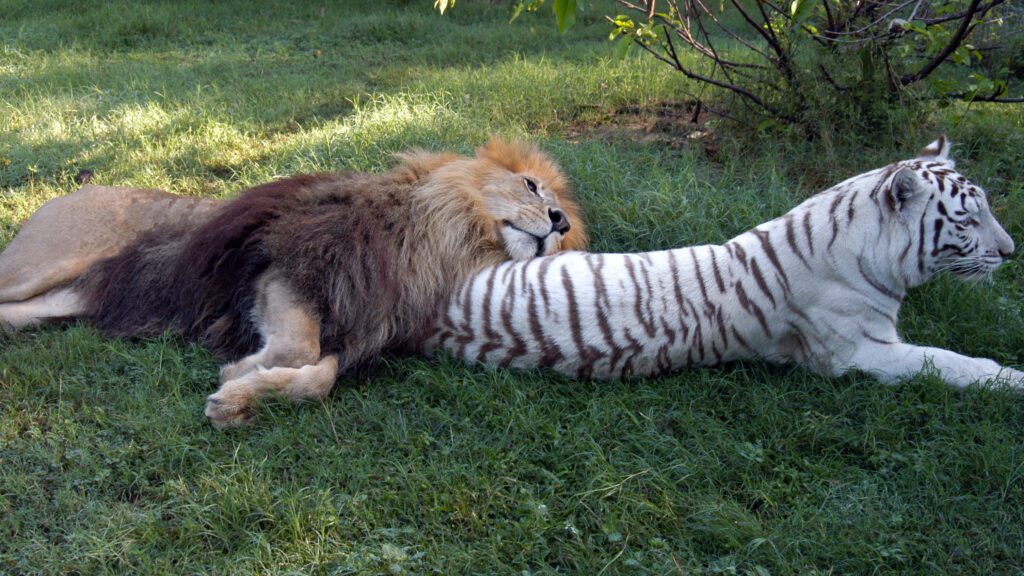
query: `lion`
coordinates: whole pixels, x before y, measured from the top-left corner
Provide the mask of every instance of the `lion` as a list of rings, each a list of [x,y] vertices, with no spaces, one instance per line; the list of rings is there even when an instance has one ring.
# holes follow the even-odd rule
[[[292,400],[323,399],[340,374],[387,351],[416,350],[455,286],[474,272],[507,259],[521,260],[585,247],[586,239],[578,208],[567,181],[554,161],[533,145],[493,139],[470,157],[413,150],[399,155],[400,162],[387,173],[341,173],[301,175],[255,187],[222,204],[195,199],[171,206],[172,222],[157,210],[135,207],[144,218],[114,232],[95,229],[82,235],[113,256],[70,258],[21,284],[21,300],[0,303],[0,322],[18,328],[64,319],[85,318],[112,336],[156,335],[168,330],[198,342],[230,362],[220,369],[220,388],[207,399],[205,414],[218,428],[247,423],[261,397],[277,392]],[[9,250],[14,261],[46,242],[20,242],[24,233],[43,239],[47,223],[79,219],[72,231],[83,232],[85,222],[102,220],[104,207],[92,206],[89,214],[67,214],[58,209],[37,220],[49,204],[40,209],[0,257],[0,290],[15,285],[5,277]],[[140,191],[125,195],[128,204],[168,201],[158,192]]]

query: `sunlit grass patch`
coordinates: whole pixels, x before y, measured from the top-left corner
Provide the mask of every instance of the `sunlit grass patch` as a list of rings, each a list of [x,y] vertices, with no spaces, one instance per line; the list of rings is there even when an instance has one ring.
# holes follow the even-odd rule
[[[951,390],[927,373],[900,387],[887,387],[860,373],[836,379],[756,362],[617,383],[577,382],[544,372],[516,372],[467,366],[450,359],[387,359],[366,372],[342,377],[326,402],[302,405],[273,400],[261,406],[253,428],[224,432],[212,429],[202,418],[203,398],[216,388],[216,361],[207,352],[171,337],[110,341],[83,324],[0,336],[0,573],[271,573],[804,574],[1011,573],[1024,564],[1023,404],[1006,390]],[[722,241],[776,215],[829,184],[911,154],[941,131],[951,135],[959,168],[989,190],[997,216],[1018,241],[1024,233],[1024,115],[1019,107],[953,106],[900,133],[854,133],[828,142],[744,132],[711,120],[708,134],[673,147],[580,129],[618,121],[618,111],[686,99],[693,85],[647,58],[613,59],[599,4],[565,37],[558,36],[547,13],[525,16],[509,27],[503,8],[468,0],[442,18],[426,2],[260,3],[78,3],[13,1],[0,23],[0,247],[12,239],[21,221],[48,199],[75,190],[78,170],[94,170],[93,183],[164,188],[180,194],[230,196],[248,186],[304,170],[384,170],[392,153],[415,146],[469,153],[493,134],[534,139],[562,164],[582,200],[596,251],[637,251]],[[902,325],[905,338],[1022,365],[1024,277],[1016,261],[998,271],[993,284],[973,286],[943,278],[908,297]]]

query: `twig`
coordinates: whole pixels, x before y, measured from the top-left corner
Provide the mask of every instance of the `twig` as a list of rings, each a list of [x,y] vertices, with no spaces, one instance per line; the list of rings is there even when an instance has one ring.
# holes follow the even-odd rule
[[[710,84],[730,91],[740,95],[759,106],[765,110],[782,118],[792,121],[795,119],[786,116],[766,103],[751,92],[741,87],[696,73],[688,69],[681,64],[675,51],[674,47],[670,49],[671,61],[637,40],[633,39],[642,48],[653,55],[657,58],[672,65],[680,72],[689,78]],[[672,46],[671,41],[666,30],[666,37],[669,46]]]
[[[970,25],[973,18],[978,9],[981,0],[972,0],[966,11],[958,29],[949,42],[941,51],[920,70],[914,74],[906,75],[900,78],[900,84],[907,85],[921,80],[929,75],[951,54],[957,49],[971,27]]]
[[[838,31],[832,33],[838,36],[846,36],[857,35],[869,30],[883,21],[892,14],[904,8],[914,2],[914,0],[906,0],[885,13],[881,16],[868,24],[857,30],[840,32]]]
[[[951,94],[946,97],[972,102],[1008,103],[1024,103],[1024,97],[1014,97],[1004,98],[1000,96],[1007,91],[1004,90],[988,96],[979,96],[968,93],[963,93]]]
[[[960,13],[941,17],[925,19],[918,20],[927,26],[929,26],[959,19],[967,15],[968,11],[965,11]],[[993,0],[983,6],[980,6],[978,10],[979,15],[983,16],[987,14],[992,8],[1005,2],[1005,0]]]
[[[737,0],[731,0],[732,4],[740,13],[750,26],[762,36],[780,58],[783,52],[781,47],[776,41],[773,36],[769,35],[761,24],[758,24],[747,12]]]
[[[698,6],[702,12],[712,19],[713,22],[723,31],[729,34],[735,40],[756,53],[765,59],[770,61],[770,57],[764,52],[733,31],[722,24],[717,18],[712,11],[708,9],[702,0],[690,0],[689,4],[692,6]]]

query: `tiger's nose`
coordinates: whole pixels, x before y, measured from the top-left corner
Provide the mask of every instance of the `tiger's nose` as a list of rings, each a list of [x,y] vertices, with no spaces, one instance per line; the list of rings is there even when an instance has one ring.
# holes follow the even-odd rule
[[[1014,253],[1015,247],[1013,240],[1005,231],[999,230],[1003,233],[997,238],[997,248],[1000,255],[1005,259],[1009,259],[1012,255]]]
[[[571,227],[568,219],[564,212],[558,209],[550,208],[549,211],[549,216],[552,223],[551,231],[559,233],[564,235]]]

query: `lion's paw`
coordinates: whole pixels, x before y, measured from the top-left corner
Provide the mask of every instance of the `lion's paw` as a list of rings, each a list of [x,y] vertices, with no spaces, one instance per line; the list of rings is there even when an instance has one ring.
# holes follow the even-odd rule
[[[231,364],[227,364],[221,367],[219,371],[219,376],[220,382],[225,383],[238,379],[250,372],[256,369],[259,365],[243,360]]]
[[[204,413],[212,425],[221,429],[245,425],[251,422],[255,415],[254,407],[250,403],[237,398],[229,398],[221,392],[208,396]]]

